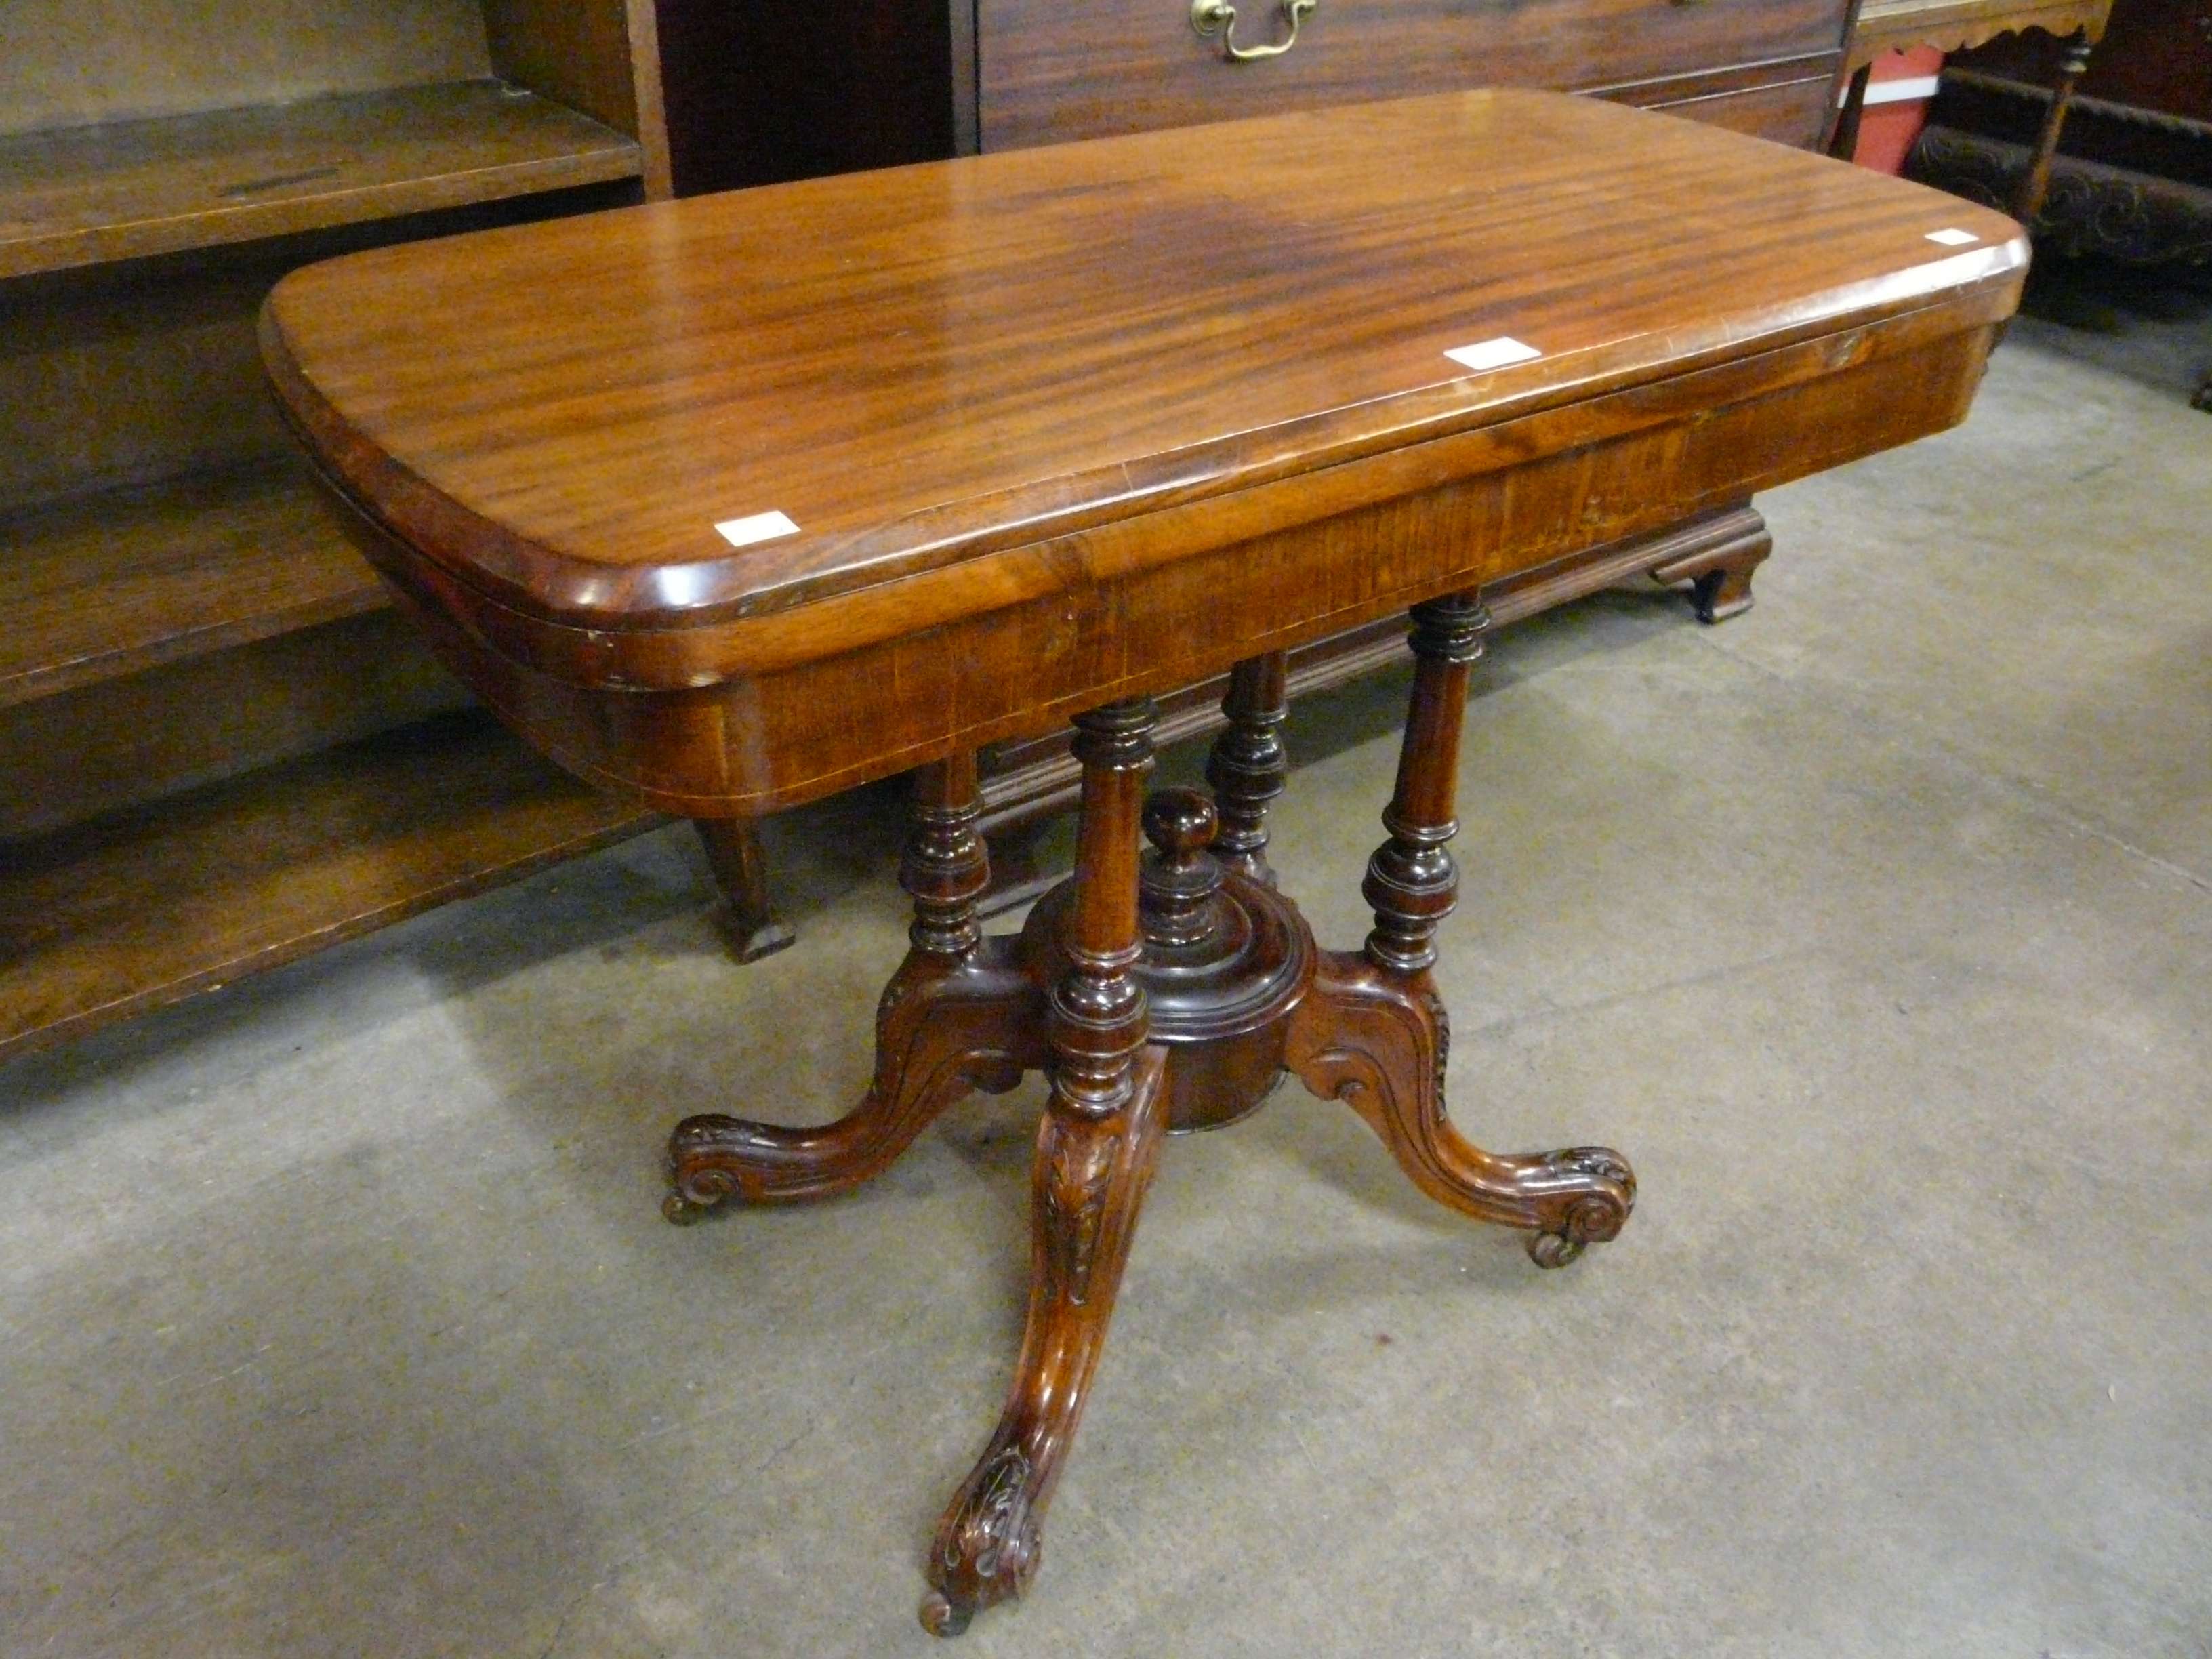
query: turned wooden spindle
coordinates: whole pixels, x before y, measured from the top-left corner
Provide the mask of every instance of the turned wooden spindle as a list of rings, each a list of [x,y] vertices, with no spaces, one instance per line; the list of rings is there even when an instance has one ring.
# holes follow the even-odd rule
[[[1138,873],[1143,781],[1152,768],[1155,709],[1149,698],[1113,704],[1076,717],[1073,751],[1083,769],[1073,899],[1064,920],[1061,943],[1072,965],[1049,997],[1049,1040],[1055,1056],[1054,1108],[1077,1118],[1100,1118],[1119,1109],[1128,1097],[1130,1065],[1147,1031],[1144,992],[1132,971],[1142,951],[1138,923]]]
[[[1221,707],[1229,726],[1216,738],[1206,763],[1206,777],[1213,788],[1218,825],[1212,842],[1213,854],[1225,866],[1272,885],[1275,878],[1264,854],[1269,839],[1266,819],[1269,807],[1285,791],[1289,761],[1279,732],[1287,715],[1285,654],[1279,650],[1235,664]]]
[[[909,939],[914,950],[938,956],[963,957],[975,951],[982,939],[975,903],[991,880],[988,848],[977,827],[981,812],[975,751],[965,749],[944,760],[921,767],[914,776],[910,832],[900,861],[899,882],[914,902]]]
[[[1401,973],[1424,972],[1434,963],[1437,927],[1456,907],[1457,869],[1445,845],[1458,830],[1455,815],[1458,748],[1471,666],[1481,655],[1489,613],[1470,595],[1456,595],[1413,607],[1411,644],[1417,663],[1393,799],[1382,815],[1390,838],[1371,856],[1361,891],[1375,911],[1376,926],[1365,942],[1365,953],[1377,966]]]

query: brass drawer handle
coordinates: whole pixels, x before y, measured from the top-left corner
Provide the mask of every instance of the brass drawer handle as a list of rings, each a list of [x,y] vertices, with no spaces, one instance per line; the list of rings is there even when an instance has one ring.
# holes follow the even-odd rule
[[[1192,0],[1191,20],[1194,31],[1203,38],[1220,33],[1227,58],[1235,61],[1244,62],[1279,56],[1288,52],[1297,42],[1301,23],[1316,7],[1319,0],[1280,0],[1280,9],[1289,25],[1289,35],[1279,43],[1241,48],[1233,43],[1233,29],[1237,16],[1236,8],[1225,0]]]

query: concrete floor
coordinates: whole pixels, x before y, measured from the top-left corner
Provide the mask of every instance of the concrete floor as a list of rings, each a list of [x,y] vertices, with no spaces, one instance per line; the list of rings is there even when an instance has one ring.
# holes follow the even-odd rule
[[[1444,946],[1457,1121],[1499,1149],[1603,1139],[1635,1160],[1642,1200],[1626,1235],[1561,1273],[1418,1198],[1349,1112],[1291,1092],[1244,1126],[1169,1147],[1032,1598],[977,1620],[967,1655],[2142,1656],[2212,1653],[2212,422],[2185,395],[2212,356],[2212,304],[2151,317],[2088,301],[2014,329],[1963,430],[1763,499],[1778,542],[1751,617],[1705,630],[1665,595],[1616,592],[1501,635],[1480,674],[1466,735],[1462,906]],[[872,998],[902,945],[891,795],[871,792],[779,824],[775,849],[799,947],[749,969],[731,967],[702,914],[703,871],[682,835],[662,833],[0,1074],[0,1652],[9,1656],[808,1656],[938,1652],[914,1621],[927,1535],[993,1423],[1018,1332],[1032,1091],[960,1108],[861,1195],[674,1230],[657,1216],[663,1132],[684,1111],[735,1104],[790,1121],[826,1117],[862,1088]],[[1389,782],[1399,680],[1301,708],[1277,862],[1330,942],[1364,931],[1355,884]]]

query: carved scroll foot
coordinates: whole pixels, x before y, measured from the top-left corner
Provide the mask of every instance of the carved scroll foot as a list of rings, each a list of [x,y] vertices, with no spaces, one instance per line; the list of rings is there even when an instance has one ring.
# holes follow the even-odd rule
[[[1750,610],[1753,603],[1751,585],[1754,570],[1771,552],[1772,540],[1762,526],[1754,533],[1696,551],[1655,567],[1650,574],[1662,586],[1687,581],[1694,612],[1705,624],[1717,623]]]
[[[1565,1266],[1588,1246],[1619,1235],[1633,1206],[1636,1181],[1626,1160],[1607,1148],[1579,1147],[1540,1153],[1492,1154],[1462,1139],[1446,1120],[1443,1084],[1449,1039],[1445,1012],[1425,974],[1391,973],[1357,954],[1328,952],[1292,1022],[1285,1064],[1314,1095],[1346,1102],[1369,1124],[1416,1185],[1431,1198],[1473,1218],[1528,1231],[1528,1253],[1540,1267]]]
[[[1036,1143],[1032,1185],[1032,1277],[1027,1328],[1009,1400],[989,1445],[945,1513],[931,1550],[927,1571],[933,1588],[919,1610],[924,1626],[940,1637],[960,1634],[978,1611],[1020,1595],[1038,1568],[1043,1516],[1077,1428],[1107,1330],[1143,1196],[1155,1167],[1165,1121],[1164,1048],[1154,1044],[1135,1057],[1126,1102],[1103,1116],[1078,1113],[1058,1091]]]
[[[870,1092],[854,1110],[830,1125],[806,1129],[767,1125],[719,1115],[694,1115],[678,1125],[670,1142],[671,1191],[662,1208],[669,1221],[687,1224],[734,1195],[757,1204],[811,1199],[848,1190],[883,1171],[936,1115],[973,1091],[1000,1093],[1017,1085],[1024,1072],[1048,1063],[1042,996],[995,939],[957,963],[918,951],[910,956],[884,992],[878,1010],[876,1073]]]

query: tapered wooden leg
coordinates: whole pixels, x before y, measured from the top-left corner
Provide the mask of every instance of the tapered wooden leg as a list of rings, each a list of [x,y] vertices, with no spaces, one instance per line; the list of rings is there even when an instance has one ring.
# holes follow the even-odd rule
[[[1287,714],[1285,654],[1279,650],[1235,665],[1221,708],[1229,723],[1211,750],[1205,774],[1213,790],[1218,827],[1211,846],[1214,856],[1225,866],[1273,886],[1275,878],[1264,854],[1268,840],[1266,813],[1284,791],[1289,763],[1279,732]]]
[[[2027,229],[2032,232],[2048,190],[2051,171],[2076,82],[2087,69],[2092,46],[2086,30],[2078,30],[2064,42],[2059,76],[2045,108],[2028,164],[2021,179],[2011,208],[2012,216]]]
[[[1047,1061],[1043,998],[1012,958],[1009,941],[983,940],[975,916],[975,898],[988,880],[988,854],[975,827],[979,811],[974,757],[966,754],[923,769],[917,782],[913,828],[902,866],[902,884],[915,900],[909,952],[879,1000],[874,1082],[858,1108],[831,1125],[797,1129],[708,1114],[679,1123],[670,1143],[672,1190],[663,1206],[670,1220],[688,1223],[734,1194],[756,1203],[808,1199],[849,1189],[885,1169],[933,1117],[972,1091],[1002,1091]]]
[[[1863,64],[1851,75],[1841,107],[1836,112],[1825,148],[1828,155],[1846,161],[1854,160],[1866,94],[1869,83],[1872,64]]]
[[[796,939],[793,930],[773,915],[764,858],[755,824],[750,819],[700,818],[692,820],[724,902],[722,923],[738,961],[748,963],[789,946]]]
[[[989,1445],[943,1516],[927,1564],[933,1589],[921,1608],[923,1625],[937,1635],[957,1635],[978,1611],[1020,1594],[1038,1567],[1042,1518],[1080,1418],[1162,1133],[1165,1050],[1147,1044],[1146,997],[1131,971],[1139,957],[1137,877],[1141,781],[1151,763],[1152,704],[1117,703],[1077,718],[1074,751],[1084,769],[1074,884],[1060,938],[1069,966],[1048,1000],[1053,1091],[1036,1145],[1032,1187],[1032,1276],[1027,1331],[1006,1406]]]
[[[1383,815],[1389,838],[1371,858],[1362,892],[1374,909],[1376,924],[1361,953],[1323,953],[1313,985],[1291,1017],[1285,1063],[1314,1094],[1349,1103],[1372,1127],[1417,1186],[1439,1201],[1475,1218],[1530,1231],[1530,1255],[1547,1267],[1572,1260],[1589,1243],[1616,1237],[1633,1205],[1634,1179],[1625,1160],[1606,1148],[1580,1147],[1536,1154],[1492,1155],[1461,1138],[1446,1120],[1443,1087],[1449,1040],[1445,1011],[1431,977],[1437,927],[1456,905],[1457,869],[1445,845],[1454,834],[1457,752],[1471,665],[1479,658],[1488,615],[1468,596],[1414,607],[1413,642],[1418,663],[1394,798]]]

